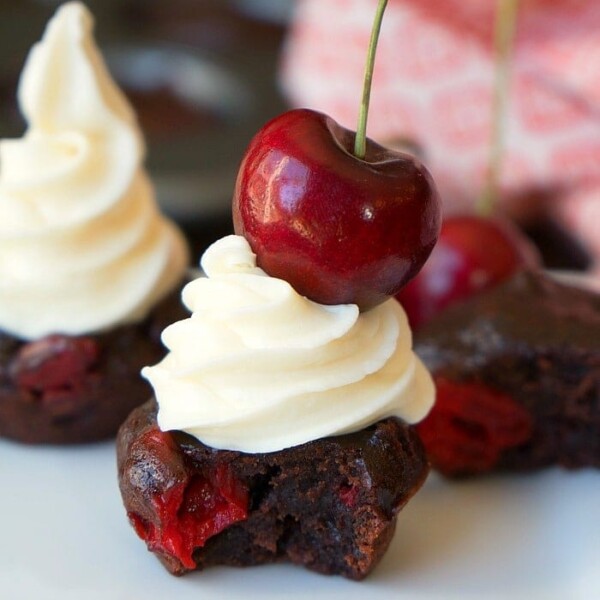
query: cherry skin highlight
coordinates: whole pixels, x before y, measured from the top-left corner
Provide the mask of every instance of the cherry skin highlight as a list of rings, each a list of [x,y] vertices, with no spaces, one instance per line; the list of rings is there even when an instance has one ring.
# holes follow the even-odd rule
[[[257,264],[271,276],[285,279],[301,294],[314,301],[326,304],[356,303],[364,311],[390,298],[419,271],[436,243],[441,223],[440,199],[430,174],[415,158],[383,147],[368,139],[365,160],[359,159],[352,154],[355,134],[321,113],[305,109],[288,111],[266,124],[252,140],[243,158],[236,183],[233,202],[234,231],[247,239],[257,257]]]
[[[539,254],[531,242],[510,222],[500,218],[483,217],[474,215],[450,216],[443,221],[439,241],[421,272],[396,296],[405,309],[412,327],[417,328],[448,306],[496,285],[522,268],[530,267],[537,268],[542,263]]]

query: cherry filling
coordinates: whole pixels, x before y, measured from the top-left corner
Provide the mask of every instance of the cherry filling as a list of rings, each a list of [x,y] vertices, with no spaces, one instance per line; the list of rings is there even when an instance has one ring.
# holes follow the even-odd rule
[[[138,535],[145,540],[150,550],[162,552],[175,557],[188,569],[193,569],[197,566],[193,558],[194,549],[203,546],[208,539],[235,523],[246,519],[248,515],[249,496],[248,489],[235,479],[228,464],[219,464],[214,467],[202,470],[186,469],[184,481],[174,485],[162,493],[156,493],[152,500],[158,523],[151,523],[133,512],[128,515]],[[171,436],[157,430],[153,430],[147,435],[151,436],[151,445],[162,462],[166,453],[171,455],[169,461],[173,461],[172,451],[176,445]]]
[[[89,373],[98,360],[100,352],[99,346],[92,338],[84,337],[73,337],[61,335],[51,335],[38,340],[26,343],[21,347],[12,367],[12,375],[18,387],[34,394],[44,400],[48,400],[54,397],[67,395],[81,388]]]
[[[354,507],[358,498],[359,490],[358,486],[347,482],[341,485],[338,490],[338,496],[340,500],[343,504],[349,508]]]
[[[486,472],[498,463],[503,450],[524,444],[532,435],[533,424],[531,415],[508,395],[476,382],[454,382],[439,376],[436,380],[437,396],[436,403],[428,417],[417,426],[420,435],[433,466],[446,475],[455,475]]]

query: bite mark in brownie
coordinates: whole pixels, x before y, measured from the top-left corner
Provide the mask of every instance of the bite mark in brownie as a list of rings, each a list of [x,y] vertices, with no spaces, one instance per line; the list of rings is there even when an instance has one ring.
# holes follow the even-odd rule
[[[415,349],[431,371],[438,385],[438,397],[432,413],[418,426],[433,466],[446,475],[469,475],[494,470],[526,470],[557,464],[567,468],[590,466],[600,467],[600,295],[563,285],[540,273],[526,272],[517,275],[502,285],[447,310],[422,328],[416,336]]]
[[[423,448],[414,428],[395,418],[387,419],[356,433],[322,439],[284,450],[263,454],[247,454],[235,451],[211,449],[183,432],[163,433],[156,425],[156,403],[152,401],[135,410],[121,428],[117,440],[119,484],[129,519],[139,535],[170,572],[176,575],[213,565],[247,566],[286,560],[325,574],[340,574],[353,579],[362,579],[374,568],[392,539],[398,512],[425,481],[428,467]]]

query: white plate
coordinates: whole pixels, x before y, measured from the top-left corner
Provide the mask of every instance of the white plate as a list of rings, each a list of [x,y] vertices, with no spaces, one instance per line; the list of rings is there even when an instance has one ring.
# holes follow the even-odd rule
[[[287,564],[248,569],[215,568],[178,579],[169,575],[135,535],[126,520],[116,483],[113,443],[74,448],[31,448],[0,441],[0,598],[8,600],[143,600],[232,599],[330,598],[371,600],[436,599],[530,599],[591,600],[600,597],[600,472],[588,470],[572,473],[551,470],[529,476],[488,478],[482,481],[448,483],[433,476],[400,515],[396,536],[383,561],[369,578],[361,583],[318,575]]]

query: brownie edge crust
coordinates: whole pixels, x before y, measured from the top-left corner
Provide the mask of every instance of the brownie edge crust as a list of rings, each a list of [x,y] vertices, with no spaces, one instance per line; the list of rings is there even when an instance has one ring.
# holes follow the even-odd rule
[[[210,448],[182,432],[161,433],[156,423],[156,402],[150,401],[133,412],[122,426],[117,437],[117,458],[120,490],[129,519],[138,534],[172,574],[179,575],[213,565],[248,566],[287,560],[324,574],[339,574],[352,579],[362,579],[373,569],[383,555],[393,536],[397,513],[422,485],[429,470],[423,447],[414,429],[398,419],[389,418],[358,432],[319,440],[276,452],[252,454]]]

